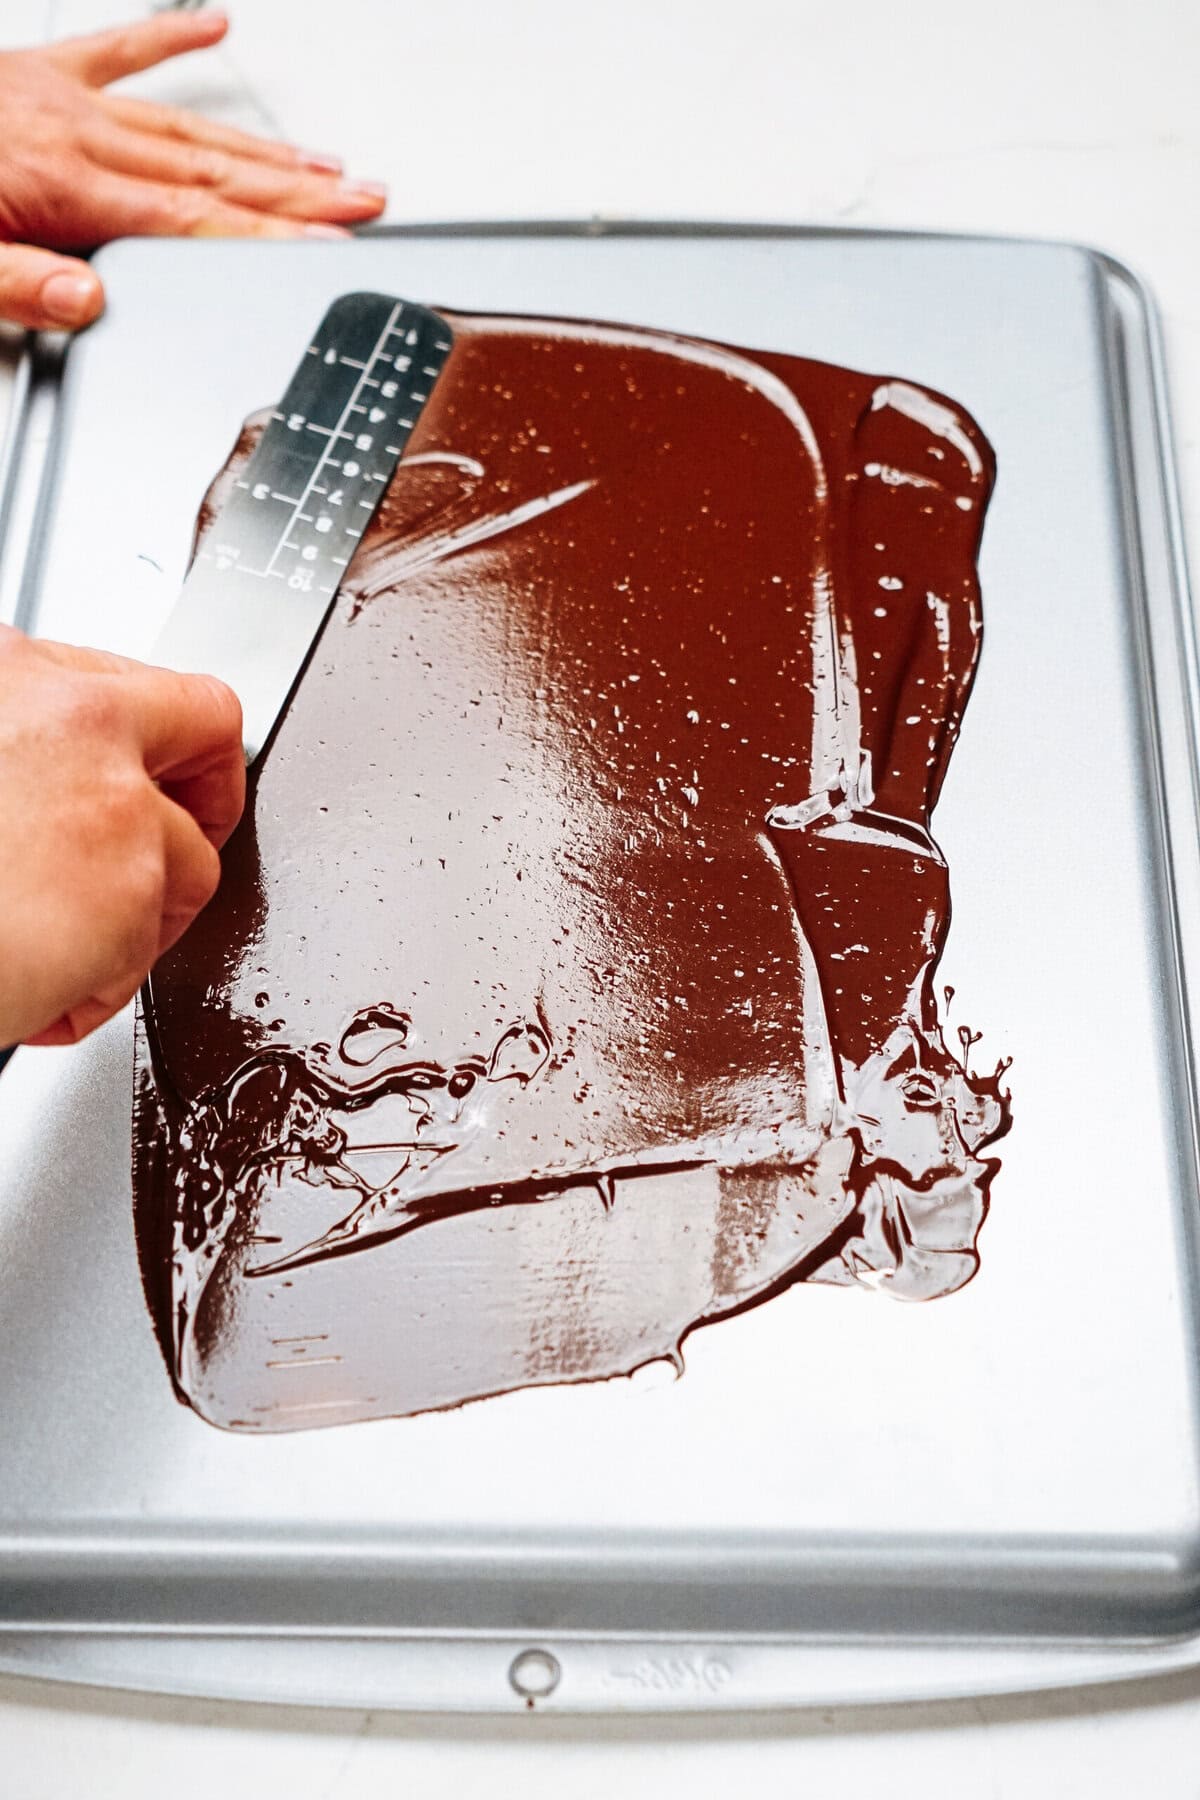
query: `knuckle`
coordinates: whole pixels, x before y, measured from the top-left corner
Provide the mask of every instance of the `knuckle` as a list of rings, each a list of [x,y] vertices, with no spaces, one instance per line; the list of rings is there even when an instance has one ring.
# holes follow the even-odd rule
[[[194,901],[196,912],[206,906],[216,893],[221,875],[220,857],[211,844],[205,839],[196,858],[193,889],[190,898]]]
[[[141,978],[155,961],[160,932],[165,891],[165,871],[162,857],[145,847],[139,853],[122,858],[119,873],[105,884],[101,918],[108,981],[129,984]],[[111,861],[106,865],[112,875]]]
[[[180,115],[169,105],[142,97],[134,98],[111,93],[105,93],[98,97],[104,109],[132,129],[149,131],[161,137],[186,140],[186,134],[179,130]]]
[[[242,722],[242,705],[233,689],[215,675],[165,673],[163,679],[172,685],[166,691],[180,713],[186,715],[192,723],[198,740],[202,740],[206,756],[227,754],[241,740]]]
[[[173,203],[180,230],[185,235],[190,235],[198,231],[210,220],[212,213],[212,197],[205,189],[193,187],[175,190]]]
[[[127,858],[123,898],[128,920],[130,964],[149,966],[156,946],[166,891],[166,867],[162,854],[147,847],[140,854]]]
[[[167,227],[172,235],[185,236],[193,235],[201,229],[211,214],[212,197],[205,189],[193,186],[179,186],[165,189],[163,193],[148,201],[148,209],[154,209],[154,224]]]
[[[122,764],[110,770],[104,783],[101,803],[97,810],[97,827],[104,840],[115,850],[125,847],[124,882],[135,898],[152,879],[153,851],[147,849],[149,784],[140,770],[136,772]]]
[[[106,48],[110,63],[124,65],[136,60],[141,49],[141,39],[142,35],[136,27],[126,26],[119,26],[112,29],[106,36]]]
[[[226,185],[230,177],[229,160],[220,151],[197,145],[188,151],[186,161],[188,176],[193,185],[201,189],[220,190]]]
[[[296,210],[309,216],[320,217],[320,207],[328,200],[331,186],[301,175],[293,175],[276,171],[269,171],[263,184],[271,206]]]
[[[242,730],[242,708],[240,700],[232,688],[216,676],[204,675],[191,678],[197,685],[219,731],[231,741],[240,742]]]
[[[123,715],[119,697],[112,682],[103,678],[76,676],[63,679],[59,684],[58,714],[60,727],[72,737],[112,742],[122,735]]]

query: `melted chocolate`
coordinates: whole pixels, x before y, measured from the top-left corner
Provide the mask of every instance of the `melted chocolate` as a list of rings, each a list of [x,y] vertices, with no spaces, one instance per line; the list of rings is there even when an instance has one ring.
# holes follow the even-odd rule
[[[422,1410],[538,1383],[605,1377],[678,1352],[686,1332],[804,1279],[870,1283],[913,1298],[950,1291],[971,1276],[994,1163],[981,1154],[1008,1124],[1000,1073],[979,1079],[945,1046],[932,977],[949,923],[948,873],[928,829],[979,655],[975,555],[993,471],[988,445],[959,409],[925,390],[815,363],[618,327],[450,316],[456,346],[255,779],[218,896],[155,971],[144,1002],[136,1084],[134,1197],[145,1285],[180,1395],[218,1425],[271,1430]],[[253,421],[213,491],[216,503],[251,452]]]

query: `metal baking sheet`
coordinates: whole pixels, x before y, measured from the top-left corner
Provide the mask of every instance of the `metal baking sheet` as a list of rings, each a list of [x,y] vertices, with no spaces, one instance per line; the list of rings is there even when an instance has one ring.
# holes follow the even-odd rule
[[[36,475],[44,499],[5,546],[0,591],[35,632],[145,654],[182,581],[198,501],[246,413],[278,394],[312,323],[339,292],[369,286],[455,307],[629,320],[901,375],[949,392],[978,418],[997,449],[1000,477],[983,544],[986,652],[935,825],[952,870],[954,917],[943,974],[991,1055],[1013,1056],[1014,1115],[973,1284],[948,1300],[908,1307],[871,1295],[802,1286],[688,1341],[686,1376],[521,1392],[444,1414],[255,1440],[216,1431],[174,1400],[139,1289],[129,1202],[130,1017],[72,1051],[20,1051],[0,1082],[0,1667],[130,1685],[313,1701],[470,1708],[538,1705],[553,1708],[744,1706],[965,1692],[1104,1678],[1200,1661],[1200,1532],[1196,1328],[1197,1146],[1190,1007],[1200,935],[1195,766],[1196,677],[1152,316],[1137,282],[1101,256],[1069,246],[892,235],[548,226],[386,233],[343,245],[126,243],[102,253],[109,312],[70,352]]]

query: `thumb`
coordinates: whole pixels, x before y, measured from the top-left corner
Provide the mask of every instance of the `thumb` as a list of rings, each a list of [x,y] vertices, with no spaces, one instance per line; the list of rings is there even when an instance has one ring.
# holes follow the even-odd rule
[[[86,262],[31,246],[0,243],[0,318],[34,330],[76,329],[92,322],[103,309],[104,297],[102,283]]]

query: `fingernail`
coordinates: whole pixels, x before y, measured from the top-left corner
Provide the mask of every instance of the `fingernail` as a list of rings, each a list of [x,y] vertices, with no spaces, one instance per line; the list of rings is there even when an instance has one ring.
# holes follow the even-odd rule
[[[326,240],[335,239],[340,240],[348,238],[352,235],[348,230],[337,226],[313,223],[305,225],[301,234],[307,237]]]
[[[48,317],[61,325],[71,327],[83,325],[93,314],[96,292],[96,280],[90,275],[60,271],[47,277],[40,287],[40,300]]]
[[[314,171],[333,174],[341,174],[343,167],[342,159],[324,153],[298,148],[295,153],[298,161]]]
[[[348,180],[339,183],[339,191],[348,197],[376,200],[387,200],[387,187],[383,183],[371,181]]]

